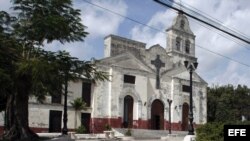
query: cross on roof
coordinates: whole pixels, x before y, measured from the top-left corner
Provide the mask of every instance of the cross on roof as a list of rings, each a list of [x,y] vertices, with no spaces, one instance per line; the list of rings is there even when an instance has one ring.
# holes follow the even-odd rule
[[[165,67],[165,63],[163,63],[160,59],[160,55],[157,55],[155,60],[151,60],[151,64],[153,64],[156,68],[156,89],[160,89],[160,69],[161,67]]]

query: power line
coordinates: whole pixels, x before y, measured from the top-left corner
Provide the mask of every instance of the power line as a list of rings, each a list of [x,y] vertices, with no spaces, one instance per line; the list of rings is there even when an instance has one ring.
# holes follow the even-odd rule
[[[212,31],[212,30],[218,34],[228,39],[233,41],[239,45],[241,45],[248,50],[250,50],[250,48],[245,45],[250,45],[245,42],[243,42],[239,40],[238,40],[231,36],[227,34],[223,34],[223,32],[219,32],[219,31],[209,26],[210,25],[203,24],[200,22],[194,19],[190,18],[191,20],[208,29]],[[202,14],[207,16],[206,19],[212,19],[217,22],[215,23],[219,26],[223,26],[222,24],[223,24],[222,22],[201,11],[185,3],[188,7],[185,6],[187,10],[188,9],[192,8],[194,10],[192,10],[195,14],[202,15],[199,13],[203,13]],[[249,37],[246,37],[247,35],[240,32],[235,29],[231,29],[224,26],[224,27],[230,30],[235,33],[239,34],[241,36],[245,36],[244,38],[248,40],[249,40]],[[183,10],[181,9],[182,5],[181,3],[178,3],[172,0],[168,0],[178,5],[179,7],[180,5],[180,10]],[[247,44],[244,44],[242,43],[246,43]],[[189,6],[190,8],[188,8]],[[175,9],[174,11],[176,11]],[[210,18],[207,18],[208,17]]]
[[[237,34],[237,33],[230,29],[220,24],[215,21],[204,16],[199,13],[192,10],[184,6],[183,6],[185,9],[185,11],[181,10],[177,8],[172,5],[168,4],[169,3],[164,0],[153,0],[156,1],[158,3],[159,3],[167,7],[171,8],[188,16],[189,17],[193,18],[194,19],[210,26],[218,30],[227,34],[244,42],[248,44],[250,44],[250,42],[248,38],[244,37],[240,37],[240,35],[234,35]],[[191,14],[189,13],[196,13],[196,16],[194,16]],[[175,3],[175,4],[179,5],[176,3]],[[208,22],[209,21],[211,22]],[[233,32],[235,33],[232,33]]]
[[[82,0],[85,2],[94,6],[98,7],[107,11],[114,14],[127,19],[134,22],[142,25],[148,27],[157,31],[158,31],[160,30],[156,28],[143,23],[133,19],[129,17],[125,16],[121,14],[111,10],[103,7],[99,5],[93,3],[86,0]]]
[[[191,7],[193,6],[186,4],[188,3],[184,3],[186,8],[188,9],[192,9],[192,12],[193,10],[196,14],[200,14],[205,15],[203,16],[207,18],[205,19],[211,19],[217,23],[221,25],[224,23],[215,18],[210,16],[210,15],[207,14],[194,7]],[[238,31],[234,28],[231,27],[229,28],[228,29],[242,36],[246,36],[243,38],[248,38],[249,41],[249,36],[243,33]],[[171,1],[172,1],[172,2],[177,4],[180,5],[181,8],[182,4],[180,3],[178,3],[172,0],[168,0]]]
[[[219,31],[213,28],[212,27],[205,24],[203,24],[200,22],[194,19],[190,18],[190,20],[194,21],[195,23],[199,24],[199,25],[204,27],[211,31],[212,31],[234,42],[239,45],[240,45],[246,49],[250,51],[250,48],[246,46],[247,45],[246,43],[236,39],[231,36],[230,36],[227,34],[223,34],[223,32],[219,32]],[[182,4],[181,4],[182,2],[179,4],[172,0],[168,0],[176,4],[178,4],[179,7],[180,5],[180,9],[181,11]],[[221,24],[223,23],[217,20],[218,19],[213,18],[210,16],[204,13],[206,15],[216,21],[220,23]],[[193,8],[197,10],[195,11],[199,11],[194,13],[198,13],[203,13],[203,12],[195,8]],[[176,10],[170,8],[169,10],[171,10],[176,12]],[[235,31],[233,32],[236,32],[240,34],[242,34],[242,33]],[[186,2],[185,5],[187,5]]]
[[[247,45],[242,43],[244,42],[241,42],[238,40],[226,34],[222,34],[222,33],[218,31],[213,29],[213,28],[208,26],[204,24],[202,24],[196,20],[195,20],[191,18],[190,20],[198,24],[203,27],[209,29],[207,30],[213,31],[223,37],[227,38],[227,39],[232,41],[248,50],[249,52],[250,50],[250,48],[245,46]]]
[[[127,19],[136,23],[144,26],[159,32],[166,34],[167,33],[161,30],[146,24],[136,20],[123,15],[119,13],[113,11],[109,9],[103,7],[99,5],[93,3],[86,0],[82,0],[85,2],[96,7],[103,9],[111,13]],[[237,60],[233,59],[229,57],[213,51],[208,49],[196,44],[196,46],[202,49],[211,53],[227,59],[229,60],[237,63],[250,68],[250,65],[243,63]]]
[[[250,65],[243,63],[239,61],[226,56],[216,52],[210,50],[201,46],[197,45],[196,46],[202,49],[204,49],[204,50],[219,56],[222,57],[223,57],[229,60],[237,63],[250,68]]]

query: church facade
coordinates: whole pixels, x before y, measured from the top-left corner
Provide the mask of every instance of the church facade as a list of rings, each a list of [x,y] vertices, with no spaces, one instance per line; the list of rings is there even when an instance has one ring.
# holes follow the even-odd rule
[[[171,115],[171,125],[173,130],[188,130],[188,124],[190,81],[190,76],[189,72],[184,65],[184,61],[197,62],[195,54],[195,36],[189,26],[188,18],[180,13],[174,20],[172,26],[166,30],[167,35],[166,37],[167,43],[165,48],[157,44],[146,49],[146,44],[114,35],[107,36],[104,41],[105,49],[105,58],[101,60],[98,65],[99,68],[109,73],[110,77],[110,81],[100,83],[93,87],[92,95],[93,99],[92,124],[103,125],[107,123],[114,127],[119,128],[124,127],[133,128],[152,129],[165,130],[169,128],[170,117]],[[207,91],[207,84],[195,71],[193,74],[193,105],[194,121],[195,125],[207,123],[207,103],[206,99]]]
[[[189,26],[188,18],[180,13],[174,20],[172,26],[166,30],[166,48],[156,44],[147,49],[145,43],[114,35],[105,36],[104,43],[105,48],[104,57],[97,63],[97,69],[108,72],[111,81],[99,82],[93,84],[86,80],[81,80],[69,83],[68,108],[68,127],[71,131],[83,124],[88,131],[93,133],[102,132],[107,124],[114,128],[137,128],[144,129],[167,130],[171,122],[172,130],[188,130],[188,124],[189,103],[190,81],[190,76],[188,71],[184,65],[184,61],[198,62],[195,53],[195,36]],[[37,132],[60,132],[63,125],[63,96],[53,97],[48,96],[43,104],[38,103],[35,99],[30,98],[29,107],[29,123],[31,128]],[[193,104],[194,124],[197,125],[207,123],[207,84],[195,71],[193,74]],[[80,96],[87,104],[88,109],[76,112],[69,103]],[[3,126],[3,116],[0,116],[0,126]]]

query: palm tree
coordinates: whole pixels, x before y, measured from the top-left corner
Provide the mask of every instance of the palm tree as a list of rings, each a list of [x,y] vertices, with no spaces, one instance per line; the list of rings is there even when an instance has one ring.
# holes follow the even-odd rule
[[[76,98],[76,99],[70,102],[71,106],[75,109],[75,130],[77,127],[77,113],[82,110],[86,110],[87,108],[86,107],[86,103],[81,99],[83,98]]]

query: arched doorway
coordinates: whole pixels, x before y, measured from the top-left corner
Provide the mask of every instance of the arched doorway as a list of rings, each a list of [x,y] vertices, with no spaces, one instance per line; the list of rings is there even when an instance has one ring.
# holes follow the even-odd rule
[[[124,108],[123,123],[123,127],[126,128],[132,128],[133,126],[133,105],[134,101],[132,97],[128,95],[126,97],[125,95],[124,102]]]
[[[151,108],[151,129],[159,130],[163,130],[164,128],[164,106],[162,102],[159,100],[157,99],[153,101]]]
[[[188,120],[189,109],[189,105],[186,103],[184,103],[182,107],[182,126],[181,124],[182,128],[182,131],[187,131],[188,129],[188,124],[189,118]]]

